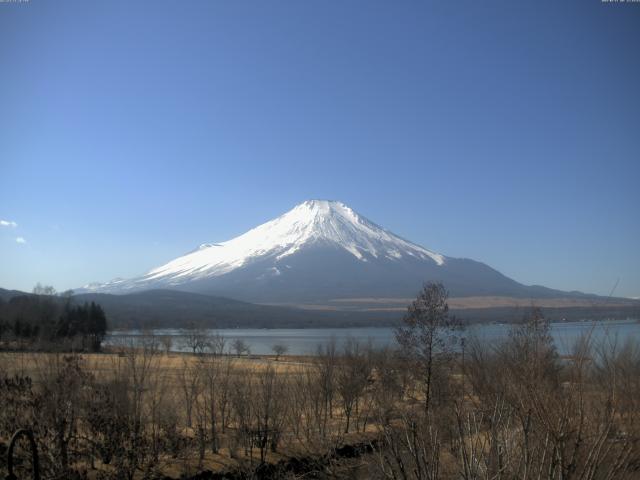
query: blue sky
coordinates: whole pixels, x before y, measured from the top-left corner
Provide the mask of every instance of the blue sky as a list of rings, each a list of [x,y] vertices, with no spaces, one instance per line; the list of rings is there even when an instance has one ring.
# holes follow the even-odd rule
[[[608,294],[618,279],[617,296],[640,296],[640,4],[603,4],[599,0],[514,2],[510,1],[403,2],[349,1],[96,1],[32,0],[26,3],[0,3],[0,220],[17,224],[0,225],[0,287],[30,290],[37,281],[62,289],[144,272],[207,241],[225,241],[309,198],[338,199],[397,234],[444,254],[481,260],[523,283]]]

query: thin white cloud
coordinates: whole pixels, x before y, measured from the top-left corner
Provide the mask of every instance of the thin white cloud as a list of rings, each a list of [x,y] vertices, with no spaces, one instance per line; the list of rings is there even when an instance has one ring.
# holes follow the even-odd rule
[[[1,220],[0,221],[0,226],[5,227],[10,227],[14,228],[17,227],[17,223],[13,221]]]
[[[16,237],[16,242],[19,244],[25,244],[26,242],[27,241],[23,238],[25,237]]]

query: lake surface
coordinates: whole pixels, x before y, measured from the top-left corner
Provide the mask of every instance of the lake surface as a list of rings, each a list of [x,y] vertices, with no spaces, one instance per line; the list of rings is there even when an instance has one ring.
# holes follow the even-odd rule
[[[250,348],[252,354],[272,354],[272,346],[276,344],[286,345],[289,355],[308,355],[316,353],[318,346],[335,339],[339,345],[350,337],[382,347],[395,345],[394,329],[390,327],[359,327],[355,328],[276,329],[227,329],[207,330],[210,335],[220,334],[226,341],[225,350],[229,350],[233,340],[242,339]],[[596,342],[604,340],[621,343],[630,338],[640,342],[640,323],[636,320],[625,321],[579,322],[551,323],[551,334],[560,353],[569,353],[574,342],[582,335],[591,332],[593,338]],[[150,334],[160,337],[171,336],[173,351],[188,351],[185,342],[185,329],[157,329],[150,331],[131,330],[111,332],[106,339],[106,345],[114,345],[120,342],[140,341]],[[507,337],[512,326],[504,324],[481,324],[468,327],[461,335],[466,337],[475,336],[488,342],[496,342]]]

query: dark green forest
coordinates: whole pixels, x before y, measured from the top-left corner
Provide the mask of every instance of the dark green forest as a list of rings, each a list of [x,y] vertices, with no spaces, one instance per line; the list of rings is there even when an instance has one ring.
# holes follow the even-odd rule
[[[6,300],[0,297],[0,342],[6,348],[24,348],[49,349],[53,347],[87,351],[99,351],[108,327],[106,314],[101,306],[94,302],[76,303],[71,295],[58,296],[48,293],[18,295]]]

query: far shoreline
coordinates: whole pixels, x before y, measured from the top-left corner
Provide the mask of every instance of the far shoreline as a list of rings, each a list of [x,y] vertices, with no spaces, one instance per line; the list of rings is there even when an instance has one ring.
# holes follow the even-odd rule
[[[366,324],[320,325],[311,325],[305,324],[298,326],[254,326],[246,325],[217,327],[204,325],[195,329],[210,331],[265,330],[267,331],[282,330],[298,330],[302,331],[315,330],[338,330],[361,329],[391,329],[396,328],[401,325],[401,320],[391,322]],[[145,336],[144,332],[153,332],[166,330],[190,332],[195,328],[180,326],[153,326],[151,327],[116,327],[107,331],[107,335]],[[550,325],[577,324],[591,323],[600,324],[633,323],[640,322],[640,317],[630,316],[624,318],[612,318],[592,319],[588,318],[580,319],[572,319],[550,320]],[[471,327],[495,325],[508,326],[521,324],[523,321],[502,321],[498,320],[492,321],[469,321],[461,320],[464,328]],[[126,332],[142,332],[137,334]]]

